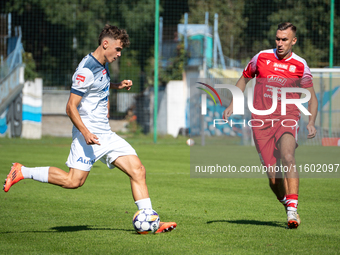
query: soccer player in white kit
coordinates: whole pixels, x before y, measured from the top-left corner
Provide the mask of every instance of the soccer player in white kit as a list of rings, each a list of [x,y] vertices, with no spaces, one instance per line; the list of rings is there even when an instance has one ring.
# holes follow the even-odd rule
[[[78,66],[72,78],[72,86],[68,102],[66,108],[66,112],[74,125],[72,131],[73,141],[71,145],[70,152],[66,164],[70,168],[68,173],[56,167],[38,167],[32,168],[26,167],[18,163],[14,163],[4,185],[4,191],[7,193],[12,185],[23,179],[32,179],[57,185],[64,188],[73,189],[80,187],[84,184],[94,162],[99,160],[106,164],[110,169],[117,167],[129,176],[131,185],[132,195],[139,210],[148,208],[152,209],[151,201],[148,192],[146,181],[146,173],[145,169],[132,146],[127,142],[112,131],[109,125],[108,114],[108,103],[109,89],[125,89],[130,90],[132,85],[132,80],[124,80],[117,84],[111,83],[108,68],[108,63],[111,63],[119,58],[124,47],[130,46],[129,37],[126,31],[115,26],[106,25],[99,36],[98,42],[99,46],[94,52],[85,56]],[[178,225],[173,222],[161,222],[156,234],[173,230]]]

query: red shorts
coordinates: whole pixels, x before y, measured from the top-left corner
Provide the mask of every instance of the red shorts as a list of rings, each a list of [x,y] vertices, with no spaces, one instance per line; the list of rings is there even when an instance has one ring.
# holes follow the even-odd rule
[[[256,148],[259,154],[260,159],[263,165],[267,167],[276,164],[277,159],[280,159],[280,153],[277,146],[277,143],[281,137],[285,133],[289,133],[293,135],[295,139],[297,148],[298,129],[299,131],[298,120],[294,119],[295,121],[291,120],[267,121],[263,120],[264,124],[260,127],[253,127],[255,126],[259,126],[263,123],[259,122],[252,122],[253,128],[252,126],[254,140]]]

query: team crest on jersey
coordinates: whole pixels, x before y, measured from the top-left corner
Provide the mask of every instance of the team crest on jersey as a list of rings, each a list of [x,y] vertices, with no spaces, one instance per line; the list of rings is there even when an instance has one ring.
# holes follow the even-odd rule
[[[105,68],[102,72],[102,73],[104,76],[107,72]]]
[[[270,75],[268,76],[267,77],[267,82],[270,83],[278,83],[282,85],[283,87],[284,85],[287,81],[287,79],[283,77],[276,75]]]
[[[296,66],[294,65],[290,65],[289,70],[290,72],[295,73],[296,69]]]
[[[271,61],[270,60],[266,60],[267,66]]]
[[[77,75],[76,80],[77,85],[79,85],[85,81],[85,76],[79,75]]]

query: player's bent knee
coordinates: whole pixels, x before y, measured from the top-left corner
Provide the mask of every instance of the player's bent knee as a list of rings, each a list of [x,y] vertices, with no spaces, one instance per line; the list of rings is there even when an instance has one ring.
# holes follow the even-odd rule
[[[141,180],[145,180],[146,176],[146,171],[144,166],[143,165],[139,165],[141,166],[135,167],[136,168],[132,169],[131,174],[130,174],[132,179],[140,181]]]
[[[68,183],[68,184],[64,186],[64,188],[71,189],[76,189],[82,186],[84,184],[76,183]]]
[[[76,189],[82,186],[83,186],[83,185],[85,181],[77,179],[77,180],[72,179],[68,179],[64,186],[62,187],[69,189]]]
[[[289,153],[282,156],[282,161],[285,165],[289,164],[293,164],[295,163],[295,159],[293,154]]]

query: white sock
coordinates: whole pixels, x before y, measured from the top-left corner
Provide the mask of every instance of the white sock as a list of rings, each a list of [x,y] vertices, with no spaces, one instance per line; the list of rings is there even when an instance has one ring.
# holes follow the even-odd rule
[[[289,200],[289,203],[287,203],[287,211],[297,211],[297,208],[298,200]],[[291,205],[293,206],[288,206]]]
[[[151,200],[150,198],[145,198],[147,199],[142,199],[135,202],[136,206],[137,204],[138,210],[145,209],[152,209]]]
[[[42,182],[48,182],[48,177],[49,167],[39,167],[31,168],[23,166],[21,167],[21,171],[22,173],[24,178],[33,179]]]

